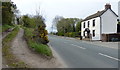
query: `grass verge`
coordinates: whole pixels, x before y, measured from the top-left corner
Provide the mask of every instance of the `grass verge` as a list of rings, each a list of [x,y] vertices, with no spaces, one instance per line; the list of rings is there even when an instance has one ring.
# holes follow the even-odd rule
[[[29,28],[24,28],[25,31],[24,36],[27,42],[29,47],[35,49],[35,51],[36,51],[41,54],[46,56],[50,56],[51,57],[52,56],[52,52],[50,48],[49,47],[49,46],[39,43],[35,42],[32,38],[34,36],[33,31],[33,29]]]
[[[5,24],[7,25],[2,25],[2,32],[4,32],[11,28],[13,28],[13,26],[12,26]]]
[[[0,34],[2,34],[2,25],[0,25]]]
[[[10,49],[11,45],[11,41],[15,38],[18,33],[19,29],[18,27],[15,27],[13,31],[4,38],[2,42],[2,50],[3,56],[2,54],[3,58],[5,58],[6,61],[9,67],[16,68],[25,68],[26,66],[24,62],[16,60],[14,55],[12,53]]]

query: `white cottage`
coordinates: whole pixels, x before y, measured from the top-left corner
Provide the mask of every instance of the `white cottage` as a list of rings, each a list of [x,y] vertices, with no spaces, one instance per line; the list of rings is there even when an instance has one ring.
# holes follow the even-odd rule
[[[117,17],[118,17],[115,12],[111,9],[111,5],[110,4],[106,4],[105,7],[105,9],[101,11],[99,11],[96,13],[87,17],[82,21],[81,26],[81,35],[83,39],[86,38],[91,38],[93,40],[101,40],[102,38],[101,39],[102,36],[100,35],[104,34],[117,33]]]

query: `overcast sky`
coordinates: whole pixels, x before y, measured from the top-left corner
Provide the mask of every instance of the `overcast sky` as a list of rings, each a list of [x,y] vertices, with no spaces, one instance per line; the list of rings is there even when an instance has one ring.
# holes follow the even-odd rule
[[[35,15],[35,11],[40,8],[39,7],[40,5],[41,14],[45,17],[46,21],[47,28],[46,28],[50,33],[51,29],[52,21],[53,19],[56,15],[65,17],[70,18],[81,18],[83,19],[88,16],[92,14],[96,13],[96,12],[104,9],[104,5],[107,3],[110,3],[112,7],[112,10],[116,12],[117,15],[118,13],[118,1],[120,1],[120,0],[12,0],[17,6],[20,11],[20,14],[23,15],[27,14],[34,15]]]

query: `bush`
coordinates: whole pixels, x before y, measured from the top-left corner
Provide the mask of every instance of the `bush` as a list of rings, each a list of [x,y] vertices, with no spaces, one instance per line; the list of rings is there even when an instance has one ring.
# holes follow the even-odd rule
[[[38,27],[34,32],[36,41],[42,43],[43,44],[47,44],[49,41],[47,36],[48,34],[47,30],[44,29],[46,28],[42,26],[38,26]]]
[[[23,25],[23,26],[31,28],[35,28],[36,25],[35,22],[34,18],[29,17],[28,15],[24,15],[21,20],[21,22]]]
[[[68,32],[64,34],[64,36],[71,37],[80,37],[79,32]]]
[[[57,35],[60,36],[64,36],[64,33],[60,32],[58,32]]]
[[[64,36],[69,37],[69,33],[68,32],[64,34]]]
[[[80,37],[80,33],[78,32],[74,32],[73,35],[73,37]]]
[[[34,35],[33,34],[34,30],[29,28],[24,28],[25,31],[24,36],[28,44],[28,46],[34,49],[36,49],[34,50],[41,54],[48,56],[52,56],[52,52],[50,48],[46,45],[43,44],[36,41],[37,40],[33,38]],[[45,37],[45,40],[49,40],[48,39],[45,35],[44,39]],[[36,39],[40,39],[37,41],[45,41],[38,38]]]

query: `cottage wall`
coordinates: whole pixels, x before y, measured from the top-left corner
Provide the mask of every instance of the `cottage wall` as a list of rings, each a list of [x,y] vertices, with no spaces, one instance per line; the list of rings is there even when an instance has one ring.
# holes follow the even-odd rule
[[[109,9],[101,16],[102,28],[102,34],[108,34],[113,33],[117,33],[117,16]]]
[[[92,40],[100,40],[100,17],[97,17],[86,21],[83,21],[81,24],[81,34],[82,38],[85,38],[84,34],[84,32],[86,28],[87,28],[91,29],[90,30],[90,32],[92,36]],[[93,30],[95,30],[95,36],[93,38]],[[95,20],[95,26],[93,26],[93,20]],[[88,22],[89,20],[89,25],[90,23],[89,27],[88,26]],[[84,22],[85,24],[85,28],[84,27]],[[85,33],[86,36],[88,34],[86,33]]]
[[[119,21],[120,19],[120,0],[118,3],[118,11]]]

